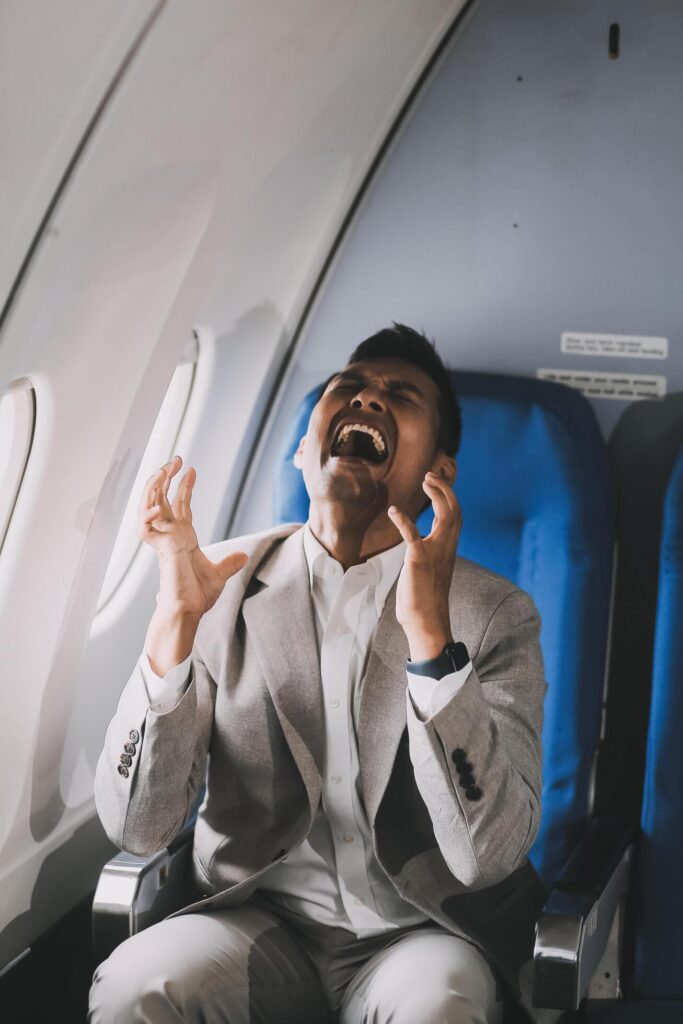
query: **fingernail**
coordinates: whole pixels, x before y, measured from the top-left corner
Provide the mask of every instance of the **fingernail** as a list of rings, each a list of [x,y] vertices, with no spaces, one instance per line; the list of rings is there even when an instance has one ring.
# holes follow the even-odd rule
[[[392,505],[388,507],[388,512],[391,513],[395,512],[396,511],[396,507],[393,505]]]

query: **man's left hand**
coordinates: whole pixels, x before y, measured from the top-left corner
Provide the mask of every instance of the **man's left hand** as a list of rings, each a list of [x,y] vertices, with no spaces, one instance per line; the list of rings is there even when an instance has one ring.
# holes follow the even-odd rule
[[[408,638],[411,661],[435,658],[452,639],[450,627],[449,594],[458,541],[462,525],[461,510],[454,492],[446,481],[432,473],[427,473],[422,487],[432,502],[435,517],[428,537],[421,538],[415,525],[409,517],[395,506],[388,508],[389,517],[407,544],[403,567],[398,580],[396,603],[396,616]]]

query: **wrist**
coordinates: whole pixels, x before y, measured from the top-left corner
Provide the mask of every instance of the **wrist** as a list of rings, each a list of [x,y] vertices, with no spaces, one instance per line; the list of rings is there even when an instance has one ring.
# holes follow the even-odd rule
[[[436,658],[442,653],[446,645],[453,642],[450,629],[442,628],[429,630],[413,631],[407,634],[411,661],[424,661]]]
[[[156,611],[150,622],[144,644],[151,668],[158,676],[163,677],[172,668],[178,665],[191,654],[200,618],[195,615],[176,615],[168,618]]]
[[[156,627],[160,630],[171,630],[181,628],[197,628],[204,613],[184,606],[181,601],[167,600],[160,599],[153,614],[153,619]]]

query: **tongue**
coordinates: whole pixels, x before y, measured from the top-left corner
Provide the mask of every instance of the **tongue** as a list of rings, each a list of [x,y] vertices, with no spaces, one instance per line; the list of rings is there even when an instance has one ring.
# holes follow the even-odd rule
[[[364,459],[372,461],[377,461],[377,452],[373,440],[367,433],[359,431],[352,431],[351,440],[352,438],[352,445],[351,454]]]

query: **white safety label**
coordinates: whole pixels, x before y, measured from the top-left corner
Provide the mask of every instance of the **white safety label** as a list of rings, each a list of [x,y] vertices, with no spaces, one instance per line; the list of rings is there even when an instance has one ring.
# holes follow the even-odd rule
[[[619,357],[653,359],[666,359],[668,355],[668,339],[661,337],[636,336],[570,332],[562,332],[561,337],[561,351],[565,354],[610,357]]]
[[[627,401],[663,398],[666,394],[666,377],[653,375],[635,375],[612,373],[591,373],[558,369],[537,369],[536,378],[557,382],[579,390],[588,398],[601,398]]]

